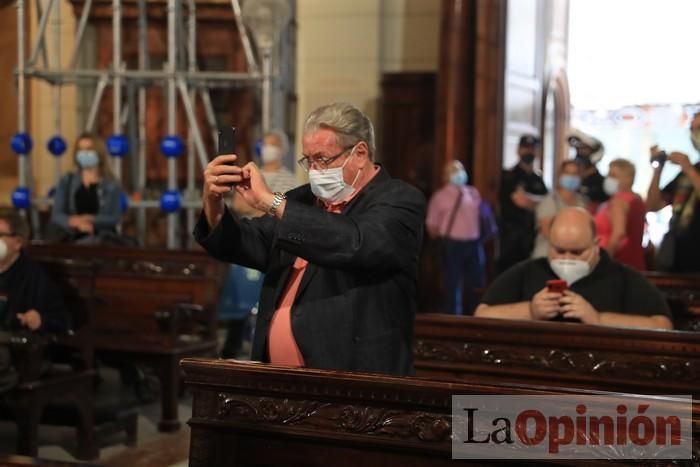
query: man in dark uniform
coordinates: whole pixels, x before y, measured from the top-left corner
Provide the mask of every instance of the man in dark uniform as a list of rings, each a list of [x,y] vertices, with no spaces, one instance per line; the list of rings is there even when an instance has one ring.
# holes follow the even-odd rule
[[[575,149],[576,155],[574,159],[578,166],[582,177],[581,186],[579,191],[587,200],[587,209],[594,215],[599,205],[607,201],[609,197],[606,193],[603,188],[604,177],[598,171],[596,165],[602,158],[604,154],[604,147],[601,141],[587,134],[572,128],[568,139],[569,145]]]
[[[534,163],[540,153],[540,139],[533,135],[523,135],[520,139],[518,149],[519,162],[511,169],[503,172],[500,193],[500,254],[496,264],[499,273],[517,263],[530,257],[534,245],[535,235],[535,209],[539,201],[548,191],[541,176],[534,168]]]

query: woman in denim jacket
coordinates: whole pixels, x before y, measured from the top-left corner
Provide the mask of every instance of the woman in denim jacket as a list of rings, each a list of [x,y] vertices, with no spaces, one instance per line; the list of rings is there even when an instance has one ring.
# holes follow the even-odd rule
[[[76,141],[74,152],[75,170],[63,176],[56,187],[49,231],[49,240],[83,243],[99,243],[99,238],[115,236],[122,216],[121,201],[122,188],[113,175],[103,142],[98,138],[89,134],[83,134]]]

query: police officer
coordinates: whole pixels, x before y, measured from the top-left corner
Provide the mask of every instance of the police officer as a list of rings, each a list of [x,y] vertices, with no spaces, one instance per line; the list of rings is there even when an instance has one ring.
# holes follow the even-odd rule
[[[604,178],[597,169],[596,165],[602,158],[604,154],[604,147],[601,141],[579,130],[571,129],[568,140],[570,146],[575,149],[576,153],[574,160],[579,167],[582,178],[581,186],[579,191],[587,200],[587,205],[588,209],[591,213],[595,213],[599,205],[608,200],[609,198],[604,189]]]
[[[535,209],[539,201],[548,191],[541,176],[534,168],[534,163],[540,152],[540,139],[533,135],[524,135],[520,138],[517,152],[519,157],[519,163],[509,170],[503,172],[502,176],[500,196],[500,213],[501,227],[499,232],[500,240],[500,253],[497,262],[498,272],[502,272],[518,262],[529,258],[533,248],[536,232]]]

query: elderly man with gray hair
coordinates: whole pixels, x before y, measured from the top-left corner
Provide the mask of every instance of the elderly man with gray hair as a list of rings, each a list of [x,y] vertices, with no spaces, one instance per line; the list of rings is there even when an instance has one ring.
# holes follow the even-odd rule
[[[302,142],[303,152],[298,164],[308,172],[310,183],[284,194],[271,192],[256,165],[235,166],[236,155],[223,155],[213,159],[204,172],[203,212],[194,232],[195,237],[211,255],[223,260],[263,271],[265,276],[252,352],[253,359],[289,366],[409,374],[413,371],[412,352],[419,251],[422,241],[426,204],[424,197],[417,189],[390,176],[384,168],[374,162],[375,142],[373,125],[367,116],[350,104],[336,103],[314,109],[305,122]],[[251,207],[264,211],[269,215],[252,219],[239,219],[227,210],[222,199],[234,189]]]

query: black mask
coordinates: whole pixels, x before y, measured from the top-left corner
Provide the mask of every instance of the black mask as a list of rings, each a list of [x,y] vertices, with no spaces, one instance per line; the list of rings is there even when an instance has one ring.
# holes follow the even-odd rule
[[[522,154],[521,159],[522,162],[528,165],[532,165],[534,162],[535,158],[535,154],[533,153],[524,153],[526,154]]]

